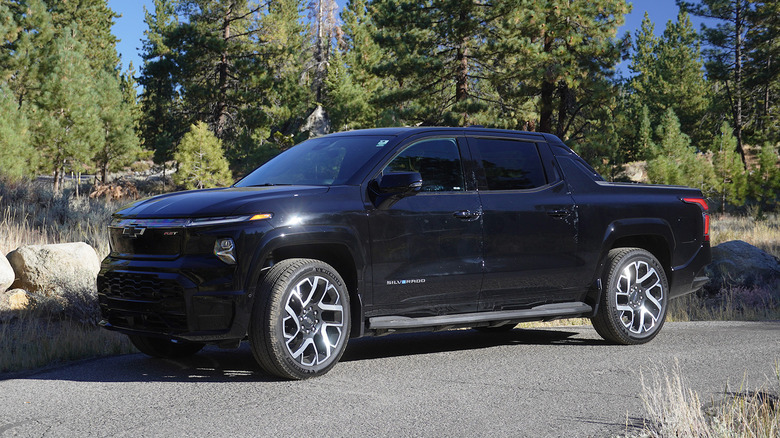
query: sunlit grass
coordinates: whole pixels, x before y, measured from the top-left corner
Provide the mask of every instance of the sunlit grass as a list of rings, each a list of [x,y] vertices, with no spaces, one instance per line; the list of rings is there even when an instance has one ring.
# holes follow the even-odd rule
[[[641,397],[644,403],[646,415],[646,421],[639,433],[633,433],[628,436],[653,437],[707,438],[714,437],[740,437],[773,438],[780,437],[780,364],[775,363],[773,380],[755,390],[749,389],[748,382],[744,382],[735,392],[728,389],[724,392],[722,400],[713,400],[705,407],[697,393],[688,387],[677,363],[670,371],[663,367],[651,370],[648,376],[642,375],[642,388]]]

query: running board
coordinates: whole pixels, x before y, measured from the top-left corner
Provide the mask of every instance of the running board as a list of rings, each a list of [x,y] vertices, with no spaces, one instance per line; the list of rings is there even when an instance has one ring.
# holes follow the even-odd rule
[[[494,321],[539,320],[569,316],[573,317],[592,313],[593,309],[590,305],[579,302],[540,305],[529,309],[519,310],[483,312],[413,318],[400,316],[386,316],[369,318],[369,330],[393,330],[443,326],[454,326],[490,322]]]

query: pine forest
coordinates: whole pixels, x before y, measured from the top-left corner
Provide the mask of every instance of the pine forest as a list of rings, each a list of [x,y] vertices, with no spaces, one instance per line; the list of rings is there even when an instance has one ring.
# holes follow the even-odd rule
[[[122,66],[111,27],[118,16],[104,0],[0,0],[0,181],[50,176],[56,191],[70,172],[88,174],[103,184],[138,161],[147,161],[174,172],[173,185],[181,189],[226,185],[297,142],[329,132],[391,126],[482,126],[552,133],[560,137],[609,180],[688,185],[702,189],[717,209],[757,208],[775,212],[780,191],[780,106],[780,3],[775,0],[678,0],[679,16],[666,23],[654,23],[646,16],[639,30],[618,34],[632,5],[622,0],[348,0],[340,9],[334,0],[157,0],[145,13],[140,65]],[[707,18],[698,30],[691,22],[695,17]],[[626,61],[628,73],[618,74],[617,65]]]

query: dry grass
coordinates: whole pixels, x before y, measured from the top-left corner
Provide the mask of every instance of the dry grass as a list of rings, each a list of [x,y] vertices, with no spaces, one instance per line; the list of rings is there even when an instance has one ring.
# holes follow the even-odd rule
[[[57,363],[85,358],[129,353],[135,351],[126,336],[105,330],[93,325],[87,325],[65,320],[42,318],[29,314],[21,314],[13,320],[0,324],[0,373],[32,369]]]
[[[780,303],[775,297],[780,289],[780,279],[771,284],[762,285],[749,288],[731,288],[722,291],[718,296],[708,297],[692,294],[671,300],[667,316],[667,321],[755,321],[780,320]]]
[[[736,240],[742,240],[776,257],[780,258],[780,214],[775,213],[758,219],[752,217],[740,216],[717,215],[712,217],[711,230],[711,244],[714,246],[727,241]]]
[[[707,407],[703,406],[697,393],[687,386],[677,363],[669,373],[665,368],[652,370],[648,380],[642,375],[642,396],[647,416],[644,428],[637,436],[648,437],[740,437],[773,438],[780,437],[780,399],[777,394],[780,389],[780,365],[775,363],[775,381],[769,384],[772,388],[764,388],[754,391],[746,390],[746,383],[736,392],[726,391],[722,401],[712,402]]]
[[[67,189],[55,194],[48,183],[14,182],[0,179],[0,251],[5,254],[23,245],[74,242],[83,241],[95,248],[100,258],[108,254],[108,238],[106,230],[111,214],[126,202],[91,199],[85,194],[86,189],[81,190],[82,195],[76,196],[74,189]]]

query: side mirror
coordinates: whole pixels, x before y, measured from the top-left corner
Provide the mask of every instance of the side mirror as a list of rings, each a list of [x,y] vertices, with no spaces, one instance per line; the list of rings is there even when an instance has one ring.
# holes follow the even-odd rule
[[[378,184],[378,191],[383,194],[388,195],[405,195],[419,191],[422,186],[422,178],[419,172],[394,172],[382,176]]]

